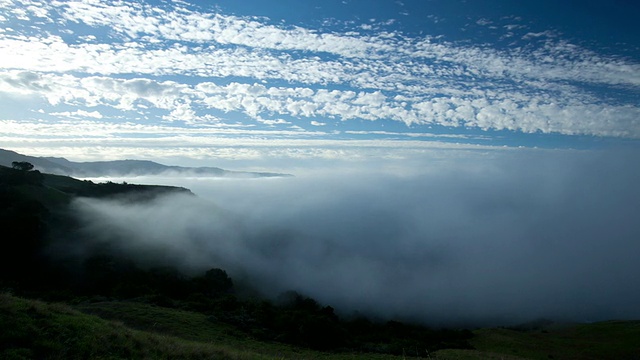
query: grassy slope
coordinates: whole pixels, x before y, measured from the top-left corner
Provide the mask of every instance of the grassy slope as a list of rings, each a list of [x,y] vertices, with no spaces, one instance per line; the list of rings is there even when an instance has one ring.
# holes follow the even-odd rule
[[[42,302],[17,298],[4,294],[0,298],[0,324],[3,331],[0,337],[0,358],[7,359],[141,359],[149,358],[160,359],[182,358],[189,359],[213,358],[218,359],[249,359],[260,357],[247,356],[238,350],[229,349],[214,343],[196,342],[169,336],[133,330],[119,323],[105,320],[95,316],[86,315],[63,305],[47,304]]]
[[[444,350],[437,353],[443,356],[461,359],[610,359],[640,359],[640,321],[607,321],[598,323],[557,326],[551,326],[543,330],[529,331],[519,331],[501,328],[483,329],[475,331],[475,338],[470,341],[477,350]]]
[[[51,359],[177,359],[399,359],[403,358],[464,359],[640,359],[640,322],[620,321],[553,327],[546,330],[522,331],[495,328],[478,330],[472,342],[477,350],[441,350],[434,354],[416,353],[416,349],[408,349],[405,357],[373,354],[331,354],[302,349],[282,344],[256,341],[228,325],[202,314],[132,302],[106,302],[82,304],[74,307],[18,298],[7,294],[0,294],[0,359],[46,358]]]
[[[280,343],[259,341],[252,338],[232,326],[201,313],[166,308],[140,303],[123,301],[125,302],[103,302],[78,305],[78,309],[85,313],[96,315],[106,319],[115,320],[138,330],[167,335],[191,341],[208,343],[212,342],[222,344],[229,349],[241,349],[247,358],[256,359],[332,359],[336,360],[360,358],[373,359],[399,359],[400,357],[381,354],[333,354],[304,349]]]
[[[0,294],[0,359],[220,359],[352,359],[356,358],[379,359],[393,359],[397,357],[374,354],[329,354],[302,349],[276,343],[259,342],[248,338],[227,325],[212,320],[201,314],[130,302],[109,302],[84,305],[73,308],[69,306],[19,298],[6,294]]]

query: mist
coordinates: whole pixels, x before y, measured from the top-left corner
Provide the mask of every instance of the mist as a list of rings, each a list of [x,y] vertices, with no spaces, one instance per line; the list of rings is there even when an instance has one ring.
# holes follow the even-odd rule
[[[172,265],[190,273],[214,267],[225,268],[234,279],[250,285],[271,298],[291,289],[330,305],[346,315],[356,312],[386,319],[412,320],[434,325],[463,326],[511,325],[541,317],[561,321],[590,321],[640,318],[640,286],[638,282],[640,246],[640,172],[635,151],[506,151],[502,152],[427,155],[400,163],[367,161],[338,163],[334,166],[296,174],[290,178],[246,179],[178,178],[163,177],[126,179],[131,182],[174,184],[192,189],[198,196],[170,195],[147,202],[116,200],[80,199],[73,204],[85,231],[96,244],[108,244],[151,265]]]

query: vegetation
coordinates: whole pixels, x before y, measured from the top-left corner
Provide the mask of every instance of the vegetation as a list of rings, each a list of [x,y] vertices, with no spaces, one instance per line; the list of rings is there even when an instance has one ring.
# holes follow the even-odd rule
[[[283,293],[277,303],[261,298],[241,296],[233,281],[224,270],[213,268],[201,274],[184,274],[171,267],[145,267],[136,260],[103,248],[81,258],[63,260],[48,256],[48,249],[73,240],[75,244],[85,241],[67,207],[75,196],[105,197],[126,196],[133,201],[144,201],[164,192],[191,192],[181,188],[109,183],[101,184],[37,172],[25,164],[14,168],[0,167],[0,225],[5,231],[0,241],[0,317],[0,358],[15,359],[42,358],[60,359],[99,358],[105,359],[166,358],[266,359],[277,358],[389,358],[395,356],[422,358],[531,358],[622,358],[640,351],[634,341],[640,335],[638,323],[609,323],[540,330],[489,329],[476,331],[445,329],[430,329],[423,326],[392,321],[375,321],[362,317],[345,319],[338,316],[332,307],[295,292]]]
[[[182,358],[187,359],[251,359],[239,351],[216,344],[190,341],[170,336],[133,330],[117,322],[107,321],[95,316],[85,315],[67,306],[46,304],[41,302],[17,298],[3,293],[0,297],[0,320],[3,330],[0,336],[0,358],[7,359],[139,359],[147,358],[162,359]]]
[[[12,163],[12,167],[15,169],[23,171],[29,171],[33,169],[34,167],[34,165],[28,162],[24,162],[14,161]]]
[[[525,331],[500,328],[476,330],[470,341],[476,349],[445,349],[434,352],[408,346],[402,355],[388,355],[360,352],[320,352],[270,341],[260,341],[216,318],[199,312],[163,307],[136,301],[84,301],[73,306],[25,299],[4,293],[0,295],[0,359],[30,359],[34,358],[61,359],[140,359],[144,358],[165,359],[351,359],[359,358],[374,359],[511,359],[635,359],[640,350],[637,340],[640,335],[640,324],[636,322],[609,322],[575,325],[554,325]]]

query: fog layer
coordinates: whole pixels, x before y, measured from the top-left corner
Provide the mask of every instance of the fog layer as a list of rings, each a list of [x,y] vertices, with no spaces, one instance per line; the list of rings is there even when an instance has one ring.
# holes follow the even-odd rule
[[[355,311],[387,318],[415,319],[432,324],[457,325],[507,325],[542,317],[560,320],[587,321],[640,318],[640,283],[636,280],[640,270],[640,173],[635,152],[572,152],[526,151],[493,154],[455,154],[443,157],[427,157],[401,165],[371,163],[332,168],[292,178],[215,180],[172,179],[174,184],[191,188],[199,197],[170,195],[149,203],[81,199],[74,204],[86,228],[98,242],[109,242],[150,262],[176,265],[187,271],[215,267],[226,269],[233,278],[246,280],[269,297],[293,289],[348,314]]]

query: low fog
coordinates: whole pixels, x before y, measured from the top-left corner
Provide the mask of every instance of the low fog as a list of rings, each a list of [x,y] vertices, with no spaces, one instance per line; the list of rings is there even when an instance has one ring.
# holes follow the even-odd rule
[[[411,319],[434,325],[468,326],[509,325],[540,318],[564,321],[587,321],[640,318],[640,285],[636,277],[640,274],[640,172],[636,152],[507,151],[492,153],[457,153],[419,158],[406,162],[344,162],[332,168],[297,174],[294,178],[244,179],[160,178],[136,179],[148,183],[171,183],[192,189],[198,196],[170,195],[146,203],[81,199],[74,204],[85,230],[99,243],[108,243],[153,265],[175,265],[187,272],[217,267],[227,270],[233,279],[250,284],[267,296],[275,297],[283,291],[294,290],[332,306],[346,315],[358,312],[382,318]]]

